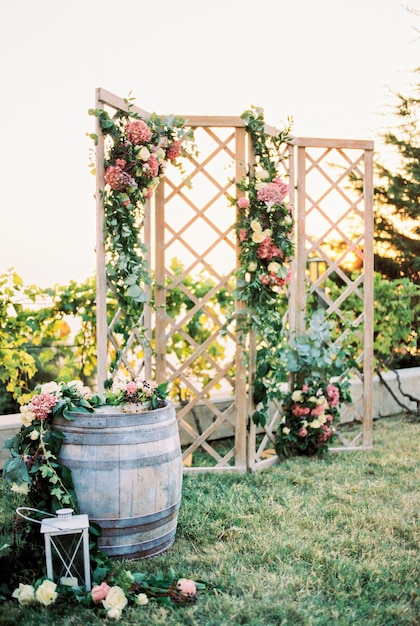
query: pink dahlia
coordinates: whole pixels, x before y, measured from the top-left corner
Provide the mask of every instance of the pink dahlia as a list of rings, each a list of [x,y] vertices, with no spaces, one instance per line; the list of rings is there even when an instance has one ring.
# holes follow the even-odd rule
[[[125,127],[126,135],[129,142],[135,145],[138,145],[142,143],[148,143],[152,137],[152,133],[146,122],[143,120],[134,120],[127,123]]]

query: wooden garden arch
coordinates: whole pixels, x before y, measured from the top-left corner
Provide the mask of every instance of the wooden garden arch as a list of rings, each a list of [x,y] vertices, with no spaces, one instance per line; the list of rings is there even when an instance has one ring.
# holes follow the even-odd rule
[[[235,216],[226,197],[236,194],[235,182],[243,177],[252,158],[252,146],[240,116],[210,116],[180,115],[194,131],[198,154],[187,159],[185,177],[168,167],[154,197],[145,207],[144,241],[149,252],[149,264],[155,276],[155,309],[145,305],[140,322],[148,329],[147,342],[142,340],[137,328],[133,327],[128,343],[122,346],[115,330],[119,313],[107,320],[107,284],[104,244],[104,214],[100,192],[104,185],[104,140],[97,120],[96,189],[97,217],[97,327],[98,391],[108,375],[109,349],[119,349],[121,368],[133,362],[133,355],[142,353],[136,361],[137,373],[142,372],[147,379],[154,375],[158,382],[169,379],[182,385],[189,400],[176,407],[186,472],[217,471],[247,471],[278,463],[278,458],[272,452],[275,432],[281,415],[280,406],[273,406],[272,417],[263,429],[254,427],[249,418],[253,411],[252,400],[253,337],[250,337],[250,367],[245,367],[235,328],[227,323],[225,315],[215,309],[212,298],[221,289],[233,293],[233,276],[237,266],[238,249],[233,230]],[[289,293],[288,323],[293,331],[304,331],[304,312],[307,293],[315,293],[323,303],[326,315],[342,315],[341,308],[347,297],[357,297],[364,305],[356,322],[364,347],[354,375],[360,378],[362,390],[346,410],[355,411],[356,419],[353,429],[339,433],[339,444],[334,450],[366,449],[372,447],[373,392],[373,142],[364,140],[294,138],[285,148],[289,152],[286,164],[291,203],[294,207],[296,226],[296,253]],[[177,319],[171,319],[165,308],[168,290],[178,288],[184,293],[190,304]],[[95,108],[127,111],[127,101],[101,88],[97,88]],[[346,286],[339,301],[332,301],[322,288],[323,281],[335,271]],[[188,333],[188,323],[201,312],[206,315],[206,339],[199,346]],[[197,297],[185,278],[202,273],[210,278],[212,287],[204,298]],[[181,362],[167,351],[167,342],[175,335],[189,347],[188,357]],[[191,374],[196,359],[202,359],[211,374],[201,387]],[[359,266],[358,278],[352,279],[340,268],[350,254]],[[363,179],[363,195],[357,195],[347,187],[351,174]],[[338,255],[329,255],[324,242],[338,237],[342,246]],[[170,265],[171,258],[180,255],[185,259],[182,271],[175,274]],[[212,347],[222,340],[226,358],[213,358]],[[322,271],[313,276],[307,269],[313,260]],[[150,114],[135,106],[130,108],[146,120]],[[354,234],[355,219],[359,225],[358,234]],[[268,133],[277,131],[267,126]]]

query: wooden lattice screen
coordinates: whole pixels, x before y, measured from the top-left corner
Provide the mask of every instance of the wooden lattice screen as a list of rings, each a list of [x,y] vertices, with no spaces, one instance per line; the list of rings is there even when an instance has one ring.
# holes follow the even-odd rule
[[[185,159],[183,176],[174,168],[168,168],[152,202],[145,207],[144,241],[149,251],[149,262],[155,277],[155,309],[146,306],[139,321],[150,330],[145,343],[135,327],[127,344],[122,346],[116,330],[120,311],[108,324],[106,314],[107,285],[103,244],[103,209],[99,193],[103,185],[103,141],[99,141],[97,153],[97,232],[98,388],[107,376],[109,349],[118,351],[121,366],[129,367],[134,374],[155,375],[158,381],[169,380],[179,392],[178,420],[186,471],[245,471],[277,462],[272,452],[275,431],[280,417],[280,406],[273,406],[272,418],[265,429],[256,429],[248,420],[252,410],[252,394],[248,384],[253,372],[247,371],[229,310],[234,310],[233,293],[238,251],[233,226],[236,216],[227,196],[236,194],[235,182],[241,179],[253,154],[241,117],[181,116],[194,131],[198,154]],[[326,315],[341,316],[341,304],[351,293],[362,301],[362,312],[357,321],[358,330],[363,336],[364,350],[360,357],[361,398],[355,400],[359,424],[347,433],[340,431],[340,449],[372,446],[372,305],[373,281],[372,176],[372,142],[360,141],[294,139],[290,146],[287,170],[297,225],[297,253],[289,296],[289,323],[292,330],[303,331],[306,296],[312,292],[323,301]],[[325,279],[334,272],[346,283],[347,289],[339,301],[333,301],[322,287]],[[126,109],[126,101],[98,88],[95,108]],[[361,271],[354,282],[341,268],[344,258],[351,253],[358,259]],[[365,181],[363,196],[357,196],[347,188],[350,173],[356,174]],[[166,305],[174,294],[183,293],[184,303],[179,314],[173,318]],[[324,261],[324,272],[312,281],[308,273],[308,258]],[[338,256],[325,243],[339,239],[343,248]],[[131,108],[146,119],[150,114],[136,107]],[[359,231],[355,236],[354,215]],[[199,290],[204,282],[207,289]]]

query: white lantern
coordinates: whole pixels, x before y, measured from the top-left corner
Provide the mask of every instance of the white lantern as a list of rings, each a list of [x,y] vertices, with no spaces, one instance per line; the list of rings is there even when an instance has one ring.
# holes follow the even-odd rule
[[[44,534],[45,544],[47,576],[55,582],[76,587],[81,585],[83,580],[87,591],[91,590],[89,547],[89,539],[88,534],[89,522],[87,514],[73,515],[73,509],[62,509],[57,511],[57,517],[44,518],[41,523],[41,533]]]

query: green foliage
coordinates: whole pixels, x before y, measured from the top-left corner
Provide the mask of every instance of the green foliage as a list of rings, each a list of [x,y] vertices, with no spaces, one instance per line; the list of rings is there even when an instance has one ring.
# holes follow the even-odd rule
[[[54,288],[42,289],[33,285],[24,286],[21,278],[11,269],[0,276],[0,384],[8,396],[8,404],[3,404],[6,410],[16,411],[16,401],[22,404],[26,402],[37,384],[57,378],[68,381],[78,378],[88,385],[96,370],[96,346],[95,331],[96,327],[95,282],[92,278],[79,285],[72,280],[68,286],[55,286]]]

